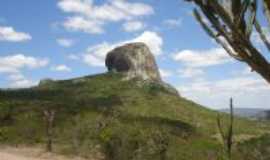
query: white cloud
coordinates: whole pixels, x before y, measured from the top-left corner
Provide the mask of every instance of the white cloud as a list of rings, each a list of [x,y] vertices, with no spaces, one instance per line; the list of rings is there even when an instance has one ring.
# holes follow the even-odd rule
[[[102,24],[103,24],[102,22],[94,20],[89,20],[83,17],[77,16],[75,17],[68,17],[64,24],[63,24],[66,29],[72,31],[80,31],[91,34],[100,34],[104,32]]]
[[[19,70],[25,67],[28,68],[32,69],[37,68],[43,67],[47,65],[48,65],[49,61],[48,59],[42,59],[29,56],[26,56],[22,54],[15,54],[17,55],[12,55],[8,56],[0,57],[0,73],[10,73],[19,72]]]
[[[27,88],[32,86],[37,85],[37,82],[35,82],[26,78],[22,73],[18,72],[14,73],[10,73],[7,77],[8,81],[10,82],[8,86],[10,88]]]
[[[270,94],[269,84],[262,79],[262,78],[255,75],[247,75],[249,76],[242,75],[222,80],[209,80],[201,79],[197,81],[193,81],[182,84],[178,87],[179,91],[182,96],[186,97],[195,101],[198,103],[214,108],[223,108],[228,107],[228,101],[231,96],[242,106],[237,107],[268,107],[267,104],[270,104],[270,101],[266,102],[262,97],[266,97],[270,98],[269,94]],[[258,104],[261,106],[250,106],[250,104]]]
[[[202,69],[189,67],[186,67],[186,68],[178,70],[178,73],[180,73],[180,77],[187,78],[191,78],[201,76],[203,76],[205,73]]]
[[[64,12],[77,14],[93,19],[108,21],[112,21],[127,20],[131,19],[137,16],[142,16],[149,15],[154,13],[154,11],[152,7],[146,4],[142,3],[132,3],[128,2],[125,0],[112,0],[105,3],[101,5],[95,5],[93,1],[94,0],[60,0],[58,4],[58,7]]]
[[[224,49],[220,48],[214,48],[214,49],[198,51],[200,50],[184,50],[177,53],[173,55],[173,60],[178,61],[183,63],[187,66],[194,67],[204,67],[216,65],[223,64],[227,63],[231,61],[231,59]]]
[[[165,69],[159,69],[160,74],[162,78],[167,78],[172,76],[173,74],[173,72],[169,70]]]
[[[240,94],[253,91],[253,92],[257,92],[261,90],[265,90],[269,89],[265,86],[268,86],[264,80],[257,78],[249,76],[241,76],[239,77],[234,77],[229,79],[225,79],[217,81],[208,81],[204,80],[196,82],[192,82],[190,85],[186,85],[186,90],[184,91],[193,92],[197,92],[195,91],[203,92],[207,94],[215,95],[216,93],[223,94],[232,95],[236,93]]]
[[[73,39],[59,38],[61,39],[57,39],[57,42],[60,46],[68,48],[69,47],[73,46],[75,42]]]
[[[137,42],[143,42],[148,45],[148,46],[154,55],[157,56],[161,54],[162,52],[162,48],[163,42],[162,37],[160,37],[157,33],[149,31],[145,31],[140,35],[139,36],[134,38],[134,39],[124,41],[116,43],[109,43],[105,42],[88,48],[86,52],[87,53],[83,55],[84,62],[88,64],[89,65],[99,67],[104,67],[105,65],[104,60],[105,62],[106,55],[107,53],[116,47],[120,46],[126,43]]]
[[[103,67],[105,66],[105,62],[106,54],[115,47],[118,45],[116,44],[110,44],[106,42],[104,42],[104,43],[93,46],[88,48],[86,52],[88,52],[83,56],[84,58],[84,62],[89,65],[92,66],[99,67]]]
[[[131,20],[145,16],[150,15],[154,13],[154,11],[152,7],[146,4],[142,3],[132,3],[125,0],[111,0],[100,5],[96,5],[93,0],[60,0],[58,3],[58,7],[63,11],[67,13],[73,13],[73,16],[68,18],[64,24],[65,28],[76,31],[81,31],[92,34],[99,34],[104,32],[104,25],[109,22],[115,22]]]
[[[148,45],[148,46],[152,52],[155,56],[158,56],[162,54],[162,50],[163,40],[162,38],[158,33],[149,31],[146,31],[144,32],[139,36],[132,40],[131,40],[124,43],[138,42],[142,42]]]
[[[215,87],[219,88],[220,91],[228,92],[233,91],[243,91],[241,92],[248,91],[255,91],[267,89],[269,88],[265,88],[265,84],[263,80],[261,79],[256,79],[252,77],[237,77],[235,78],[222,80],[217,82],[215,85]]]
[[[31,40],[32,38],[28,33],[18,32],[13,29],[15,28],[9,27],[0,26],[0,41],[15,42],[21,42]]]
[[[139,21],[129,21],[123,24],[123,29],[128,32],[133,32],[141,30],[145,27],[144,23],[143,23]]]
[[[30,80],[23,75],[22,73],[22,69],[36,69],[38,68],[47,66],[49,62],[49,60],[45,58],[37,58],[29,56],[26,56],[22,54],[17,54],[13,55],[0,57],[0,74],[5,74],[7,75],[7,79],[9,82],[9,83],[8,87],[13,88],[24,88],[33,86],[37,84],[37,82]]]
[[[13,81],[12,84],[11,82],[9,87],[14,88],[26,88],[34,86],[38,84],[38,82],[34,82],[30,80],[26,79],[21,79],[23,80]]]
[[[171,28],[176,28],[181,26],[182,24],[182,18],[177,18],[179,19],[168,19],[163,22],[165,25]]]
[[[62,64],[63,65],[58,65],[51,68],[53,71],[62,72],[70,72],[73,70],[67,66]]]
[[[92,0],[87,1],[83,0],[60,0],[58,3],[58,7],[65,12],[70,13],[76,13],[89,15],[91,11],[92,7]]]

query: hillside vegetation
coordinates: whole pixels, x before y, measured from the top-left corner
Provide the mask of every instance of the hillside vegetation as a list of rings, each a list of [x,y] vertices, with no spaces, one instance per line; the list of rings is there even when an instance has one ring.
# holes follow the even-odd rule
[[[186,99],[170,93],[162,86],[156,83],[144,82],[138,80],[122,81],[122,74],[117,74],[108,73],[98,75],[79,78],[70,80],[56,81],[47,81],[42,83],[38,86],[27,89],[5,90],[0,90],[0,143],[4,145],[24,145],[39,146],[48,144],[48,139],[52,138],[52,150],[59,153],[77,155],[84,157],[94,157],[97,159],[120,160],[200,160],[218,159],[222,154],[222,145],[219,140],[216,125],[216,120],[217,112],[213,111]],[[267,132],[267,126],[241,118],[237,118],[235,122],[235,133],[236,141],[243,141],[249,137],[257,137]],[[46,113],[53,113],[53,117],[52,131],[48,130],[48,123],[46,123]],[[233,153],[238,160],[244,157],[238,150]],[[223,116],[225,126],[228,118],[225,113]]]

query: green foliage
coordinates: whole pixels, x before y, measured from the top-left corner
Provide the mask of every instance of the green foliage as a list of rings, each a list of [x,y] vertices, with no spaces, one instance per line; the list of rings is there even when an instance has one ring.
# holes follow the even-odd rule
[[[0,143],[15,145],[20,144],[45,145],[46,141],[46,125],[43,113],[44,110],[50,109],[55,111],[55,117],[53,131],[53,151],[60,152],[66,154],[75,154],[88,158],[97,157],[97,159],[104,157],[110,160],[184,160],[216,158],[219,156],[220,143],[212,137],[217,133],[216,127],[216,112],[185,99],[171,94],[167,92],[158,84],[140,85],[135,81],[122,81],[122,76],[119,74],[109,74],[105,74],[62,81],[55,81],[32,88],[21,90],[9,90],[0,92],[0,116],[1,120],[0,127]],[[258,126],[256,122],[236,118],[235,123],[236,127],[235,134],[248,134],[255,135],[266,130]],[[3,121],[7,115],[11,116],[12,121]],[[251,126],[255,126],[251,129],[247,129]]]
[[[270,158],[270,135],[268,134],[262,136],[261,137],[253,138],[247,141],[243,142],[239,144],[239,152],[241,153],[245,160],[269,160]]]

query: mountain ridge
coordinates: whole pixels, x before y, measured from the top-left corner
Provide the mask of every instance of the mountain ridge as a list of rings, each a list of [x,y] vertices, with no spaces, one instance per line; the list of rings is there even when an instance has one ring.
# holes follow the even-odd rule
[[[234,108],[234,113],[237,117],[238,116],[251,119],[257,120],[261,120],[265,118],[265,117],[264,113],[265,115],[268,111],[269,113],[269,109],[263,108]],[[221,109],[217,111],[225,113],[230,113],[230,110],[228,109]]]

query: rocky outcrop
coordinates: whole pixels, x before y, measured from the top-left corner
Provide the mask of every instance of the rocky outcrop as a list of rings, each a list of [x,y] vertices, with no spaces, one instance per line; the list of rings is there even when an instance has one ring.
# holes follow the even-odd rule
[[[48,78],[40,80],[39,85],[40,86],[44,86],[50,84],[54,82],[54,80]]]
[[[115,72],[124,73],[125,77],[125,80],[136,79],[142,80],[137,82],[143,82],[140,84],[150,84],[154,83],[159,86],[163,88],[168,92],[177,95],[179,95],[176,89],[170,85],[162,81],[155,59],[149,48],[143,43],[130,43],[116,48],[111,51],[107,54],[106,60],[105,62],[107,67],[110,72]]]
[[[106,65],[109,71],[125,73],[126,75],[126,79],[130,79],[137,78],[144,80],[161,81],[160,72],[159,74],[158,68],[153,55],[148,47],[143,43],[131,43],[123,46],[118,47],[108,53],[106,59]]]

